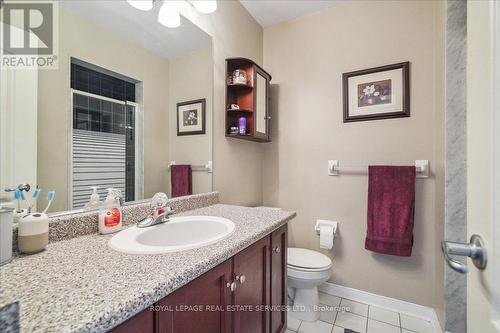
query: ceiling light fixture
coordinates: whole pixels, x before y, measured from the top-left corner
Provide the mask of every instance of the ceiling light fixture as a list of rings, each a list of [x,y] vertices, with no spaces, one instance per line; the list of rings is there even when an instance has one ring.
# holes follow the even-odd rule
[[[217,8],[217,1],[213,0],[196,0],[192,2],[195,9],[201,13],[208,14],[215,12]]]
[[[144,11],[148,11],[152,9],[153,7],[153,0],[127,0],[128,3],[135,8]]]
[[[180,0],[163,0],[158,15],[158,22],[166,27],[173,28],[179,27],[181,23],[180,21],[179,6],[181,2]],[[187,2],[192,4],[197,11],[201,13],[208,14],[215,12],[217,8],[217,0],[200,0],[190,1],[186,0]],[[148,11],[154,8],[154,1],[161,2],[157,0],[125,0],[134,8],[144,11]]]
[[[163,2],[162,6],[160,8],[158,16],[158,22],[163,25],[169,28],[175,28],[180,26],[180,16],[176,1],[167,1],[169,0]]]

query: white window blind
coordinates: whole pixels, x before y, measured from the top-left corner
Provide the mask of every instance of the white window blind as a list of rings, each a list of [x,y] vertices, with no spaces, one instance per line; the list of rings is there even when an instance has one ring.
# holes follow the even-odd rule
[[[106,188],[118,188],[125,194],[126,146],[125,135],[74,129],[73,132],[73,140],[72,167],[73,171],[72,192],[72,202],[73,208],[82,208],[88,201],[92,191],[89,186],[98,186],[100,189],[100,194],[104,192]]]

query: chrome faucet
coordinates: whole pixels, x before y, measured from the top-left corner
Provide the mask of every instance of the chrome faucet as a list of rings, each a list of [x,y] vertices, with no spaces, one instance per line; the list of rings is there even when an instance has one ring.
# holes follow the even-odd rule
[[[148,217],[141,221],[137,223],[137,228],[143,228],[152,226],[164,223],[170,221],[170,216],[174,211],[172,208],[167,206],[168,197],[165,193],[159,192],[154,195],[152,199],[151,207],[152,211],[148,216]]]
[[[25,191],[26,193],[30,191],[31,187],[29,184],[20,184],[15,188],[5,188],[4,192],[15,192],[17,190],[21,191]]]

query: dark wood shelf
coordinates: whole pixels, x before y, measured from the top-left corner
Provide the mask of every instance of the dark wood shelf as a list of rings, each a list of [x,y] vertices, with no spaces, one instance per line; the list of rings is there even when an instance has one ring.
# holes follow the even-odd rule
[[[240,112],[247,113],[253,113],[253,110],[247,109],[228,109],[226,110],[230,113],[236,113]]]
[[[242,84],[234,83],[232,84],[227,84],[227,87],[231,88],[240,89],[253,89],[253,86],[249,84]]]
[[[248,134],[247,135],[231,134],[226,134],[226,137],[235,138],[249,141],[258,142],[271,142],[271,140],[265,139],[261,139]]]

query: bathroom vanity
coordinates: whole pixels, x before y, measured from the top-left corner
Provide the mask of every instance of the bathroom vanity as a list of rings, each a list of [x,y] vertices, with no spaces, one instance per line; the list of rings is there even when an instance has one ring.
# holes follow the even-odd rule
[[[158,302],[151,308],[147,309],[113,329],[113,333],[136,332],[150,333],[157,332],[167,333],[198,332],[274,332],[284,332],[286,325],[286,270],[287,226],[286,224],[256,242],[229,259]]]
[[[74,216],[51,218],[49,244],[45,251],[32,255],[16,255],[12,262],[0,268],[0,308],[16,303],[20,312],[11,321],[18,321],[20,332],[42,332],[53,331],[76,332],[245,332],[282,332],[285,328],[286,315],[281,306],[286,304],[287,223],[294,217],[295,213],[274,208],[258,207],[254,208],[219,204],[217,192],[169,200],[169,205],[177,212],[173,217],[204,216],[221,217],[232,221],[235,227],[234,232],[225,239],[203,247],[170,253],[149,255],[127,254],[113,250],[108,243],[113,235],[98,235],[97,230],[96,213],[87,213]],[[125,208],[125,221],[130,225],[143,218],[149,204],[145,203]],[[4,326],[9,321],[0,322],[0,332],[15,332]],[[210,305],[209,311],[196,311],[206,305]]]

